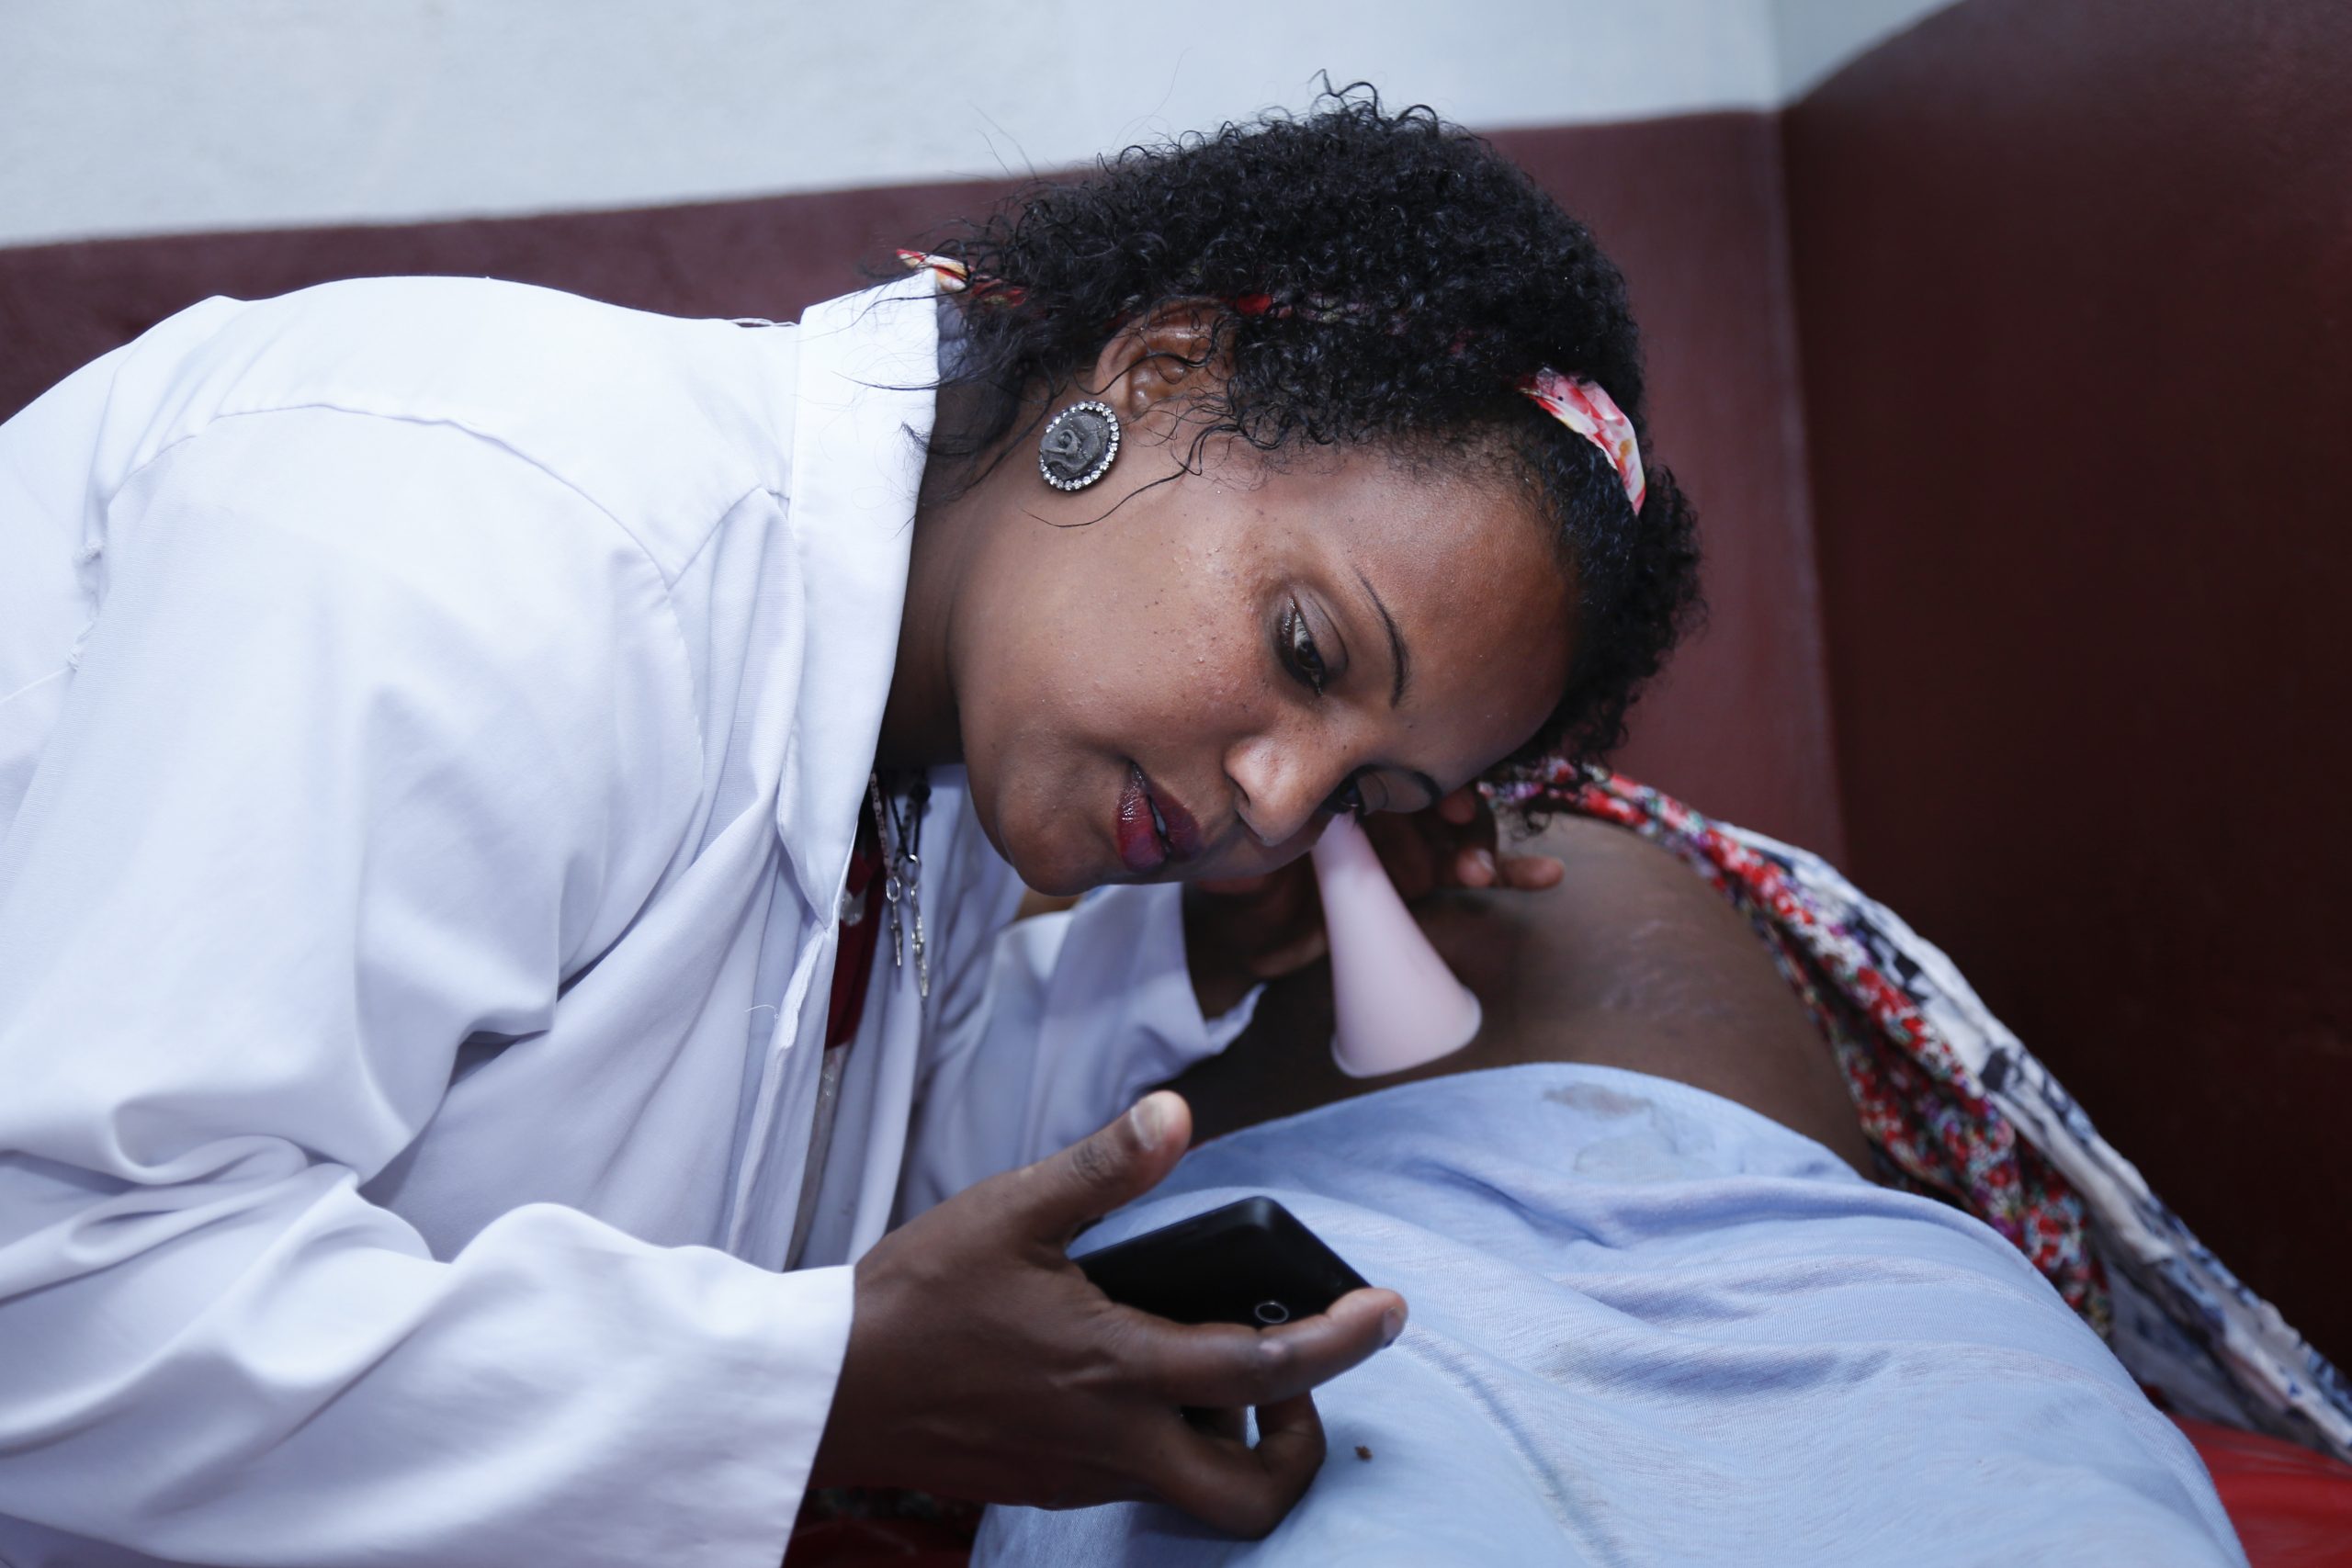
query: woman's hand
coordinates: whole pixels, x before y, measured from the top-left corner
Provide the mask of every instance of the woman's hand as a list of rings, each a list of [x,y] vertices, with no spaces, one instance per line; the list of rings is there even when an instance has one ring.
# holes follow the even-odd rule
[[[1405,1323],[1405,1303],[1393,1291],[1354,1291],[1324,1314],[1272,1329],[1179,1325],[1112,1303],[1066,1258],[1066,1245],[1082,1225],[1157,1185],[1190,1142],[1190,1110],[1177,1094],[1150,1094],[1118,1122],[1049,1159],[977,1185],[886,1236],[856,1264],[854,1309],[846,1357],[810,1483],[904,1486],[966,1499],[1058,1507],[1156,1496],[1238,1536],[1260,1537],[1280,1521],[1310,1483],[1324,1457],[1324,1433],[1308,1391],[1392,1342]],[[1235,1411],[1256,1407],[1261,1440],[1250,1448],[1234,1419],[1187,1419],[1185,1410]]]
[[[1292,973],[1323,955],[1327,943],[1311,861],[1303,857],[1274,872],[1254,878],[1193,883],[1186,888],[1185,930],[1189,964],[1204,1015],[1215,1018],[1236,1005],[1253,985]],[[1544,889],[1559,883],[1563,868],[1552,856],[1501,854],[1494,813],[1476,786],[1464,786],[1417,813],[1374,813],[1362,824],[1402,897],[1409,901],[1440,887]]]

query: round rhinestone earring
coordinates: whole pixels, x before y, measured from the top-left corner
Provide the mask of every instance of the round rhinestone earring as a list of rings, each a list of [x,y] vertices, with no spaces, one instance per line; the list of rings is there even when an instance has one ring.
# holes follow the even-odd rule
[[[1040,440],[1039,463],[1040,475],[1049,486],[1067,492],[1083,489],[1102,478],[1118,454],[1122,429],[1114,410],[1103,401],[1089,400],[1064,408],[1046,424]]]

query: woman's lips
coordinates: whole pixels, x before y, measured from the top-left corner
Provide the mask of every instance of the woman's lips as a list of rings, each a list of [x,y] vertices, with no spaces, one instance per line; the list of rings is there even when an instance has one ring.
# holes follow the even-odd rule
[[[1120,859],[1131,874],[1148,876],[1171,860],[1190,859],[1201,852],[1202,840],[1196,822],[1176,800],[1154,791],[1139,766],[1131,763],[1127,782],[1118,799],[1114,826],[1114,838]]]
[[[1153,818],[1148,789],[1139,769],[1131,763],[1128,779],[1118,799],[1114,830],[1117,850],[1124,865],[1134,874],[1147,875],[1158,870],[1168,859],[1170,852],[1161,840]]]
[[[1195,820],[1172,794],[1151,787],[1147,777],[1147,790],[1163,829],[1162,835],[1174,859],[1184,861],[1198,857],[1204,846],[1202,833]]]

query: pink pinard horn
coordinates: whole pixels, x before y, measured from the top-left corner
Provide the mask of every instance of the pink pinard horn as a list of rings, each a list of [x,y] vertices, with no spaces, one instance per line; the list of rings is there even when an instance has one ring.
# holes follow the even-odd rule
[[[1469,1043],[1482,1021],[1480,1003],[1446,965],[1408,910],[1370,841],[1352,816],[1331,819],[1313,850],[1329,942],[1336,1014],[1332,1053],[1338,1066],[1351,1077],[1366,1077],[1399,1072],[1442,1057]]]

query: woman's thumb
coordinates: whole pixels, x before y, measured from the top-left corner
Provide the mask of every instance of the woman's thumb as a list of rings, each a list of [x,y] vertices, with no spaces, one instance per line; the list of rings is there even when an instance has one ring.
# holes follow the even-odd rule
[[[1065,1240],[1082,1226],[1157,1186],[1185,1151],[1192,1131],[1189,1107],[1179,1094],[1161,1089],[1145,1097],[1124,1115],[1089,1137],[1028,1168],[1028,1208],[1041,1235]]]

